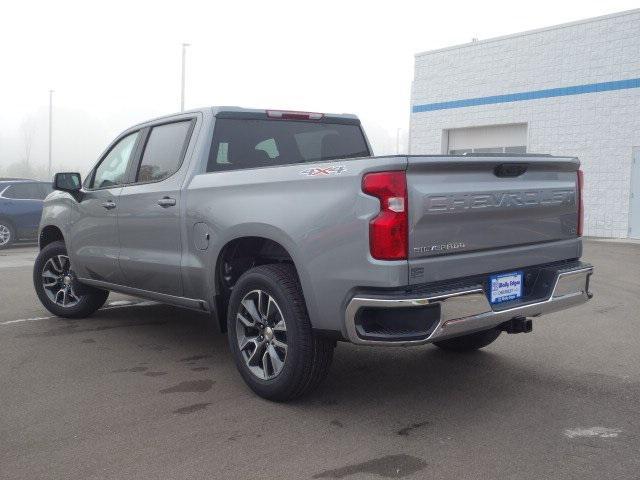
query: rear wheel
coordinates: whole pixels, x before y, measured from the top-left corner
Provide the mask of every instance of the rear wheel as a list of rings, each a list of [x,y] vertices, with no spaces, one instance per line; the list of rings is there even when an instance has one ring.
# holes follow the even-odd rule
[[[15,231],[10,223],[5,220],[0,220],[0,249],[6,248],[15,241]]]
[[[261,397],[272,400],[283,401],[301,396],[316,388],[326,376],[333,356],[334,342],[313,334],[296,272],[291,265],[275,264],[255,267],[243,274],[234,286],[230,299],[227,321],[229,342],[237,367],[248,386]]]
[[[499,336],[501,332],[496,329],[491,329],[445,340],[433,343],[438,347],[445,350],[461,352],[472,351],[485,347],[494,342]]]
[[[107,299],[110,292],[79,284],[72,269],[64,242],[58,241],[50,244],[43,248],[36,259],[34,266],[33,277],[34,287],[41,302],[46,309],[55,315],[67,318],[82,318],[90,315],[100,308]]]

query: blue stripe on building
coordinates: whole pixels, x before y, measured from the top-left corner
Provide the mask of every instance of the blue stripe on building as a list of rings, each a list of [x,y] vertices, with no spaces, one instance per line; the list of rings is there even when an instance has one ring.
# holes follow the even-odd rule
[[[601,92],[627,89],[640,88],[640,78],[588,84],[516,93],[449,101],[416,105],[412,106],[412,113],[424,112],[449,109],[462,108],[472,106],[496,104],[539,99]]]

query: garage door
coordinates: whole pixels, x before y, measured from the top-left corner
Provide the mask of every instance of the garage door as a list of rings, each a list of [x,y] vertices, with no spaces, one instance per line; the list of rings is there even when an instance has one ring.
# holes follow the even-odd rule
[[[448,142],[448,147],[447,152],[451,154],[476,153],[526,153],[527,137],[527,124],[507,124],[505,125],[500,125],[453,129],[447,130]]]

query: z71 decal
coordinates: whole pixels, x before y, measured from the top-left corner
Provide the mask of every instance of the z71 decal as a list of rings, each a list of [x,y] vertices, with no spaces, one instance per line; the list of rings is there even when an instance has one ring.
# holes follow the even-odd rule
[[[306,169],[300,172],[301,175],[312,176],[312,177],[319,176],[337,175],[341,174],[346,171],[346,167],[342,165],[337,166],[317,167]]]

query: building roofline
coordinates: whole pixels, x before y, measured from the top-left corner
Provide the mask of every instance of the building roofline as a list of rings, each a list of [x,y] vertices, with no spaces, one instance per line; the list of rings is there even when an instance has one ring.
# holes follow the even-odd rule
[[[487,39],[450,46],[437,49],[424,51],[414,54],[415,58],[432,54],[476,46],[526,36],[536,34],[543,32],[562,29],[584,24],[591,23],[613,18],[636,14],[640,13],[640,8],[589,18],[541,28],[491,38]]]

